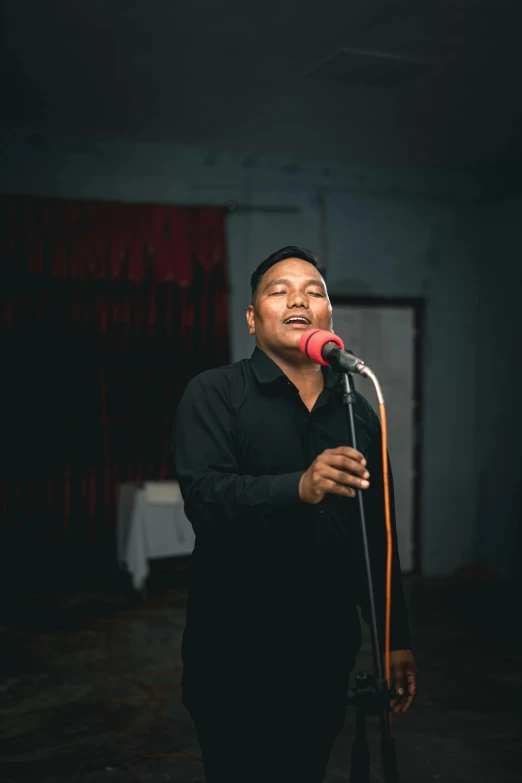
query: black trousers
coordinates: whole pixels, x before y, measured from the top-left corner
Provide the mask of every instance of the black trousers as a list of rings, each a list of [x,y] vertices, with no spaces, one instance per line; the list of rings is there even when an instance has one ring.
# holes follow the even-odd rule
[[[283,705],[279,703],[269,710],[264,706],[257,708],[255,699],[249,704],[236,704],[235,710],[230,703],[222,706],[207,704],[203,707],[187,707],[194,723],[202,754],[206,783],[322,783],[333,745],[344,724],[345,709],[340,705],[313,705],[300,703]]]
[[[282,589],[273,576],[264,584],[266,588],[256,605],[251,590],[248,605],[232,614],[237,621],[225,630],[217,607],[215,628],[208,616],[197,634],[193,616],[188,623],[183,642],[183,703],[192,717],[200,743],[207,783],[322,783],[332,747],[345,722],[347,689],[361,640],[361,633],[356,604],[350,591],[345,571],[332,560],[321,560],[306,579],[290,581]]]

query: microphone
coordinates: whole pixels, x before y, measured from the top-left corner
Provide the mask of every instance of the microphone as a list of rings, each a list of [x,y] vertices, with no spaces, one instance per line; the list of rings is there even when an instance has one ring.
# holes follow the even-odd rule
[[[344,344],[340,337],[326,330],[316,329],[310,329],[302,333],[300,340],[300,351],[312,361],[324,365],[330,365],[335,369],[342,372],[357,373],[366,377],[372,372],[361,359],[357,358],[350,352],[344,349]]]

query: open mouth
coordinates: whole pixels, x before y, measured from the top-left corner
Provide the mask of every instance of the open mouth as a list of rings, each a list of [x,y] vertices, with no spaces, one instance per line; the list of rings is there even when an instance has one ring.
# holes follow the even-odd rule
[[[302,316],[293,316],[285,319],[284,324],[288,325],[305,326],[310,326],[311,322],[306,317]]]

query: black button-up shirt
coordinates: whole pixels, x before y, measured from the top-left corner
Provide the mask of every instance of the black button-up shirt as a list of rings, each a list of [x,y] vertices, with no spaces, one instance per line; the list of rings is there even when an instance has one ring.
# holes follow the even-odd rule
[[[300,501],[298,488],[302,474],[323,450],[351,444],[347,416],[342,400],[339,374],[324,366],[324,388],[310,413],[292,382],[264,352],[257,348],[250,359],[203,372],[189,383],[177,410],[174,441],[177,474],[188,517],[197,535],[192,557],[186,628],[183,641],[184,685],[226,670],[229,678],[262,656],[266,668],[267,657],[280,672],[302,658],[303,644],[333,672],[343,673],[360,646],[360,630],[356,604],[361,606],[364,619],[370,620],[357,500],[329,494],[317,506]],[[355,407],[357,448],[366,457],[371,487],[363,491],[377,612],[382,640],[384,627],[385,565],[386,545],[379,419],[365,398],[357,392]],[[410,645],[407,614],[403,594],[393,513],[394,544],[391,649],[408,649]],[[311,624],[310,612],[315,612],[316,621]]]

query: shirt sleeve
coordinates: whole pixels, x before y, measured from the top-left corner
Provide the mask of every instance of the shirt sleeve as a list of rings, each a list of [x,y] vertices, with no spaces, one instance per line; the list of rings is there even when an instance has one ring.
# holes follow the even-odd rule
[[[386,577],[386,549],[387,551],[382,461],[381,432],[380,420],[368,403],[371,414],[373,431],[367,467],[370,474],[370,487],[364,495],[368,542],[370,551],[375,604],[381,649],[384,649]],[[390,650],[409,649],[411,645],[408,614],[403,587],[396,526],[393,478],[390,462],[388,458],[392,536],[392,577]],[[369,624],[371,620],[366,574],[363,574],[360,602],[363,619]]]
[[[226,380],[209,371],[192,380],[187,387],[178,407],[174,424],[173,443],[177,475],[185,505],[185,513],[197,531],[196,526],[221,519],[232,520],[243,517],[247,520],[254,514],[275,506],[287,506],[301,503],[298,490],[302,471],[276,475],[254,476],[240,474],[238,463],[238,447],[235,431],[235,422]]]

